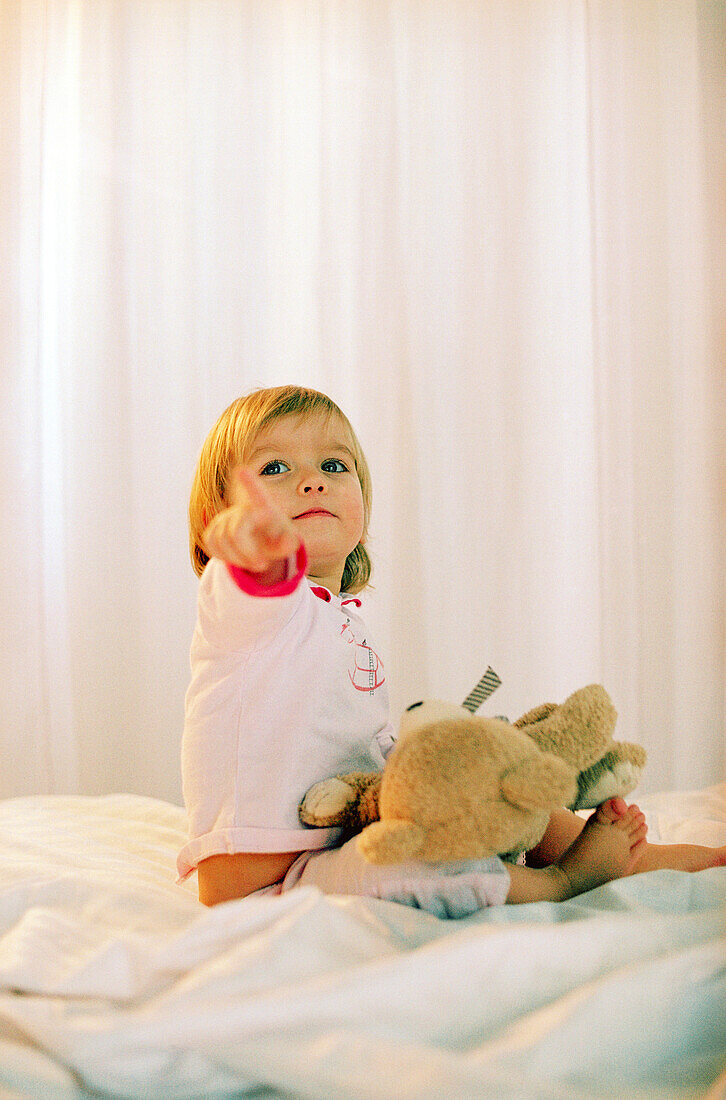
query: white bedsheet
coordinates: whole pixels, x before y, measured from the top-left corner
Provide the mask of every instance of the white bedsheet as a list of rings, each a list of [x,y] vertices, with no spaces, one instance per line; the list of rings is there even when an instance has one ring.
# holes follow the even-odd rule
[[[195,880],[175,885],[174,859],[184,839],[184,812],[176,806],[130,795],[101,798],[28,798],[0,802],[0,1098],[153,1097],[233,1097],[362,1100],[550,1100],[588,1098],[724,1096],[726,1053],[726,868],[691,874],[661,871],[620,880],[561,905],[503,906],[454,923],[381,901],[325,897],[309,886],[281,897],[252,898],[207,910],[196,901]],[[726,784],[698,793],[662,795],[642,801],[655,839],[726,844]]]

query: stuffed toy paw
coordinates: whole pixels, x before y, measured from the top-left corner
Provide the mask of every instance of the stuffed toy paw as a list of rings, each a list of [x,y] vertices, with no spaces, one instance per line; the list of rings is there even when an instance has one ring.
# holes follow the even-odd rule
[[[351,835],[379,818],[379,797],[381,773],[355,772],[320,781],[309,789],[299,807],[299,815],[302,823],[309,826],[323,827],[338,826]]]

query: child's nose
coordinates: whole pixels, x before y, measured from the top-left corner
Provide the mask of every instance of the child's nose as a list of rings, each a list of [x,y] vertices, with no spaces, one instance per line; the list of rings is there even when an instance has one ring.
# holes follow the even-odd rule
[[[327,491],[327,487],[324,479],[320,475],[313,472],[302,479],[300,487],[305,494],[313,492],[318,492],[322,493]]]

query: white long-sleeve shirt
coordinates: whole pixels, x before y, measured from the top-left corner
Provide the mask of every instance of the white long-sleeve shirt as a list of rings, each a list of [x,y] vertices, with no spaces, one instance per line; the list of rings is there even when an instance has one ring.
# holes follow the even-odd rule
[[[259,588],[252,576],[212,558],[200,579],[197,620],[191,648],[192,677],[186,698],[182,758],[183,792],[189,820],[189,840],[178,856],[177,868],[183,880],[202,860],[216,854],[301,851],[331,846],[341,837],[339,829],[308,829],[299,823],[298,806],[307,789],[317,781],[350,770],[380,770],[393,741],[384,671],[359,611],[361,601],[355,597],[334,595],[304,578],[305,554],[301,548],[291,569],[294,575],[273,588]]]

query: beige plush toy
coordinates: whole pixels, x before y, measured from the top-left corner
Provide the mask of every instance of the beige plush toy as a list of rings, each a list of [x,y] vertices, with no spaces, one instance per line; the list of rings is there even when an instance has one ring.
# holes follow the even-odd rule
[[[577,775],[577,796],[566,805],[573,810],[592,808],[611,797],[626,796],[637,786],[647,759],[645,749],[634,743],[614,741],[613,735],[618,715],[608,694],[601,685],[593,684],[576,691],[560,705],[548,703],[529,711],[513,724],[531,737],[541,749],[553,753],[575,768]]]
[[[633,790],[646,759],[641,747],[612,741],[616,713],[605,690],[593,684],[570,696],[560,707],[550,703],[530,711],[513,725],[502,719],[484,717],[474,713],[499,678],[490,669],[461,707],[432,701],[412,705],[402,717],[398,741],[388,757],[383,773],[353,773],[321,781],[308,791],[300,806],[300,820],[309,826],[341,826],[348,835],[361,831],[357,845],[365,858],[374,863],[393,863],[414,859],[440,861],[501,855],[509,859],[537,845],[553,811],[563,806],[582,808]]]

